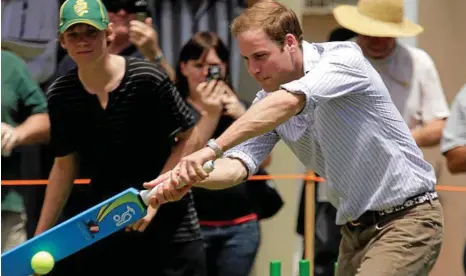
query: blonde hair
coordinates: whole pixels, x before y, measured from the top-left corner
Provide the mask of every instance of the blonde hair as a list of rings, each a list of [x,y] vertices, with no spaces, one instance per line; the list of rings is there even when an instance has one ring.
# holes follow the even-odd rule
[[[234,36],[251,29],[263,29],[270,39],[282,47],[286,34],[293,34],[301,47],[303,39],[303,33],[298,19],[295,13],[290,9],[284,5],[274,0],[263,0],[257,2],[246,10],[240,15],[234,19],[231,25],[231,31]]]

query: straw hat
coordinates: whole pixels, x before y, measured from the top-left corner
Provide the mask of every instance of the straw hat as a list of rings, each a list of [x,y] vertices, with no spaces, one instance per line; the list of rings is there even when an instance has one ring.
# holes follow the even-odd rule
[[[357,6],[347,5],[341,5],[336,7],[333,11],[335,18],[340,25],[359,34],[376,37],[406,37],[415,36],[423,32],[423,27],[405,18],[404,17],[404,0],[359,0]]]

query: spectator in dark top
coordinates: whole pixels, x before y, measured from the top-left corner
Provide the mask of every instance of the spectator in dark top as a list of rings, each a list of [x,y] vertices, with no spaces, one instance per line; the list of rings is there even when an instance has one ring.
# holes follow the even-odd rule
[[[102,2],[108,10],[109,21],[112,23],[114,36],[110,39],[108,50],[109,54],[116,54],[124,56],[130,56],[148,60],[162,66],[173,81],[174,78],[174,71],[165,60],[164,56],[159,46],[158,34],[152,26],[152,20],[149,16],[142,23],[136,14],[144,14],[149,15],[146,1],[128,0],[103,0]],[[88,194],[90,190],[85,184],[74,188],[73,193],[67,205],[63,211],[64,217],[69,217],[79,213],[91,206]],[[55,74],[53,80],[64,75],[72,69],[76,68],[76,63],[69,55],[65,55],[61,61]],[[85,164],[80,164],[81,169],[79,173],[79,178],[86,178],[90,177],[91,168]],[[53,155],[47,158],[53,160]],[[40,210],[40,207],[36,209]]]
[[[81,164],[90,164],[91,171],[92,203],[96,204],[130,187],[141,189],[143,183],[170,169],[184,155],[204,145],[208,138],[204,134],[214,130],[208,124],[198,123],[191,109],[182,98],[165,72],[157,65],[140,59],[111,54],[108,50],[108,41],[112,39],[114,34],[104,6],[99,0],[68,0],[61,6],[60,43],[78,66],[54,81],[47,93],[51,125],[51,145],[55,159],[50,175],[41,215],[36,231],[36,236],[55,225],[61,209],[69,196],[78,167],[77,158],[81,159]],[[146,217],[129,227],[108,237],[57,263],[52,275],[87,275],[92,268],[93,275],[153,275],[170,276],[179,275],[190,276],[205,275],[205,254],[197,217],[191,193],[180,201],[156,210],[149,208]],[[144,254],[145,249],[151,250],[151,254]]]
[[[192,188],[196,210],[198,215],[207,255],[208,276],[242,276],[250,274],[260,244],[260,229],[257,215],[254,211],[254,204],[253,199],[248,191],[248,185],[257,184],[247,182],[228,189],[215,191],[198,188]],[[199,101],[205,95],[220,93],[222,101],[218,103],[218,113],[211,113],[212,123],[217,126],[212,137],[217,137],[235,120],[245,113],[248,104],[240,100],[231,88],[228,64],[230,54],[228,49],[218,36],[212,32],[199,32],[194,35],[181,49],[176,72],[176,84],[180,92],[202,114],[205,109]]]

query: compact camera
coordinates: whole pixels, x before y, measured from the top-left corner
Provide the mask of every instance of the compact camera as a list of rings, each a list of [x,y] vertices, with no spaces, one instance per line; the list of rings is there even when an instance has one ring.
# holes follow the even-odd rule
[[[221,77],[221,67],[218,65],[210,65],[208,68],[207,81],[215,80],[219,80]]]

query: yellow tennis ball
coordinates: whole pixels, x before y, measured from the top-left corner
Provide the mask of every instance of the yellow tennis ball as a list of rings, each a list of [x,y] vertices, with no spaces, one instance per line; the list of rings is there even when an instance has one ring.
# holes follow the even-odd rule
[[[42,275],[49,273],[53,268],[54,266],[54,259],[52,255],[48,252],[44,251],[39,251],[41,252],[36,253],[31,260],[31,265],[35,273]]]

